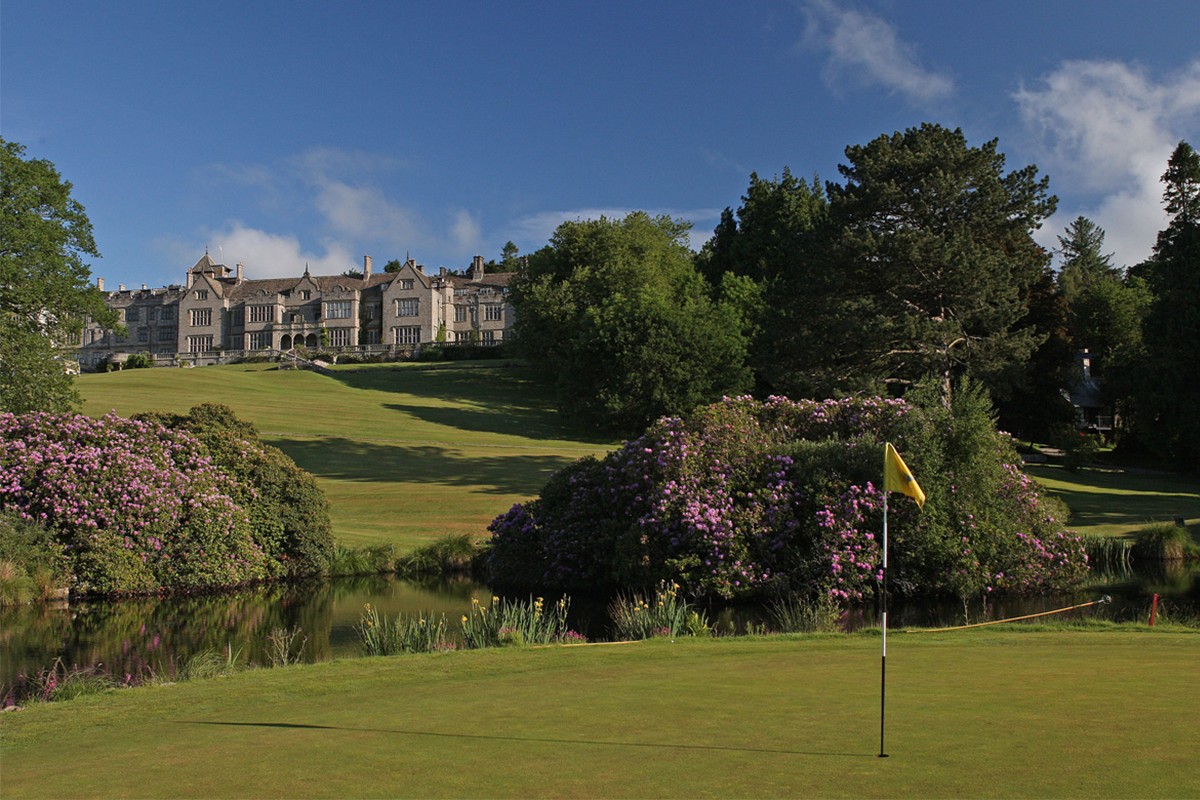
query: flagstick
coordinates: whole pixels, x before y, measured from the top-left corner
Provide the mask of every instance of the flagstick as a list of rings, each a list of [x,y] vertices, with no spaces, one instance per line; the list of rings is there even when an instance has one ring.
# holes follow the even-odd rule
[[[884,758],[888,757],[884,749],[886,681],[887,622],[887,576],[888,538],[887,515],[888,511],[887,490],[883,494],[883,546],[881,592],[882,632],[881,683],[880,743],[879,757]]]

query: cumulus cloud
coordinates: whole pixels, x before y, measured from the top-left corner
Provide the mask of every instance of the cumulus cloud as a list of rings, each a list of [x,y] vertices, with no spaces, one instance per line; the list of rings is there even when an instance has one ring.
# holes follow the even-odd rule
[[[235,187],[256,200],[257,208],[271,213],[285,210],[290,228],[302,230],[302,236],[276,231],[247,213],[227,225],[221,233],[255,254],[270,255],[273,262],[281,263],[300,254],[323,269],[349,253],[377,253],[384,257],[409,252],[462,260],[478,253],[482,238],[480,222],[466,209],[449,209],[439,221],[432,221],[396,197],[403,184],[390,174],[409,166],[404,159],[361,151],[318,146],[271,165],[210,165],[203,176],[207,182]],[[295,274],[294,266],[286,268],[266,265],[256,275]],[[359,259],[350,259],[348,264],[337,267],[338,274]],[[169,251],[183,250],[169,245]],[[319,242],[314,253],[312,241]],[[302,253],[302,240],[308,250]]]
[[[1039,166],[1056,180],[1067,180],[1097,199],[1070,209],[1061,206],[1056,218],[1069,221],[1082,214],[1106,229],[1106,248],[1114,252],[1116,264],[1134,265],[1149,256],[1157,233],[1166,224],[1160,179],[1173,148],[1200,116],[1200,60],[1161,81],[1134,65],[1109,61],[1069,61],[1037,81],[1033,87],[1023,87],[1014,94],[1022,121],[1040,148]],[[1066,222],[1041,231],[1042,245],[1053,247]]]
[[[207,232],[211,243],[210,252],[215,255],[219,252],[227,266],[244,263],[246,278],[292,277],[301,275],[306,267],[315,275],[335,275],[361,266],[353,252],[340,242],[328,241],[323,243],[319,252],[306,250],[295,236],[281,235],[247,227],[236,221],[221,229]]]
[[[823,79],[832,88],[846,81],[880,86],[919,102],[928,102],[947,97],[953,93],[955,82],[948,76],[925,68],[920,64],[914,47],[900,39],[894,27],[876,15],[841,7],[831,0],[811,0],[804,7],[808,23],[801,46],[826,53],[827,57]]]

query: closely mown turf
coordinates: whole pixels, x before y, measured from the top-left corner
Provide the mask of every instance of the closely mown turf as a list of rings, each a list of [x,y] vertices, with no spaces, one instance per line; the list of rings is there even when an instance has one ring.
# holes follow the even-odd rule
[[[879,758],[879,638],[872,635],[644,642],[623,645],[505,649],[338,661],[183,684],[121,690],[64,703],[35,706],[0,716],[3,797],[181,797],[1194,797],[1200,795],[1200,771],[1195,770],[1195,665],[1200,662],[1200,633],[1135,631],[897,633],[889,637],[886,759]]]
[[[1126,469],[1083,469],[1073,473],[1057,466],[1043,465],[1029,465],[1027,472],[1045,486],[1049,495],[1060,497],[1071,509],[1070,527],[1086,534],[1129,537],[1151,522],[1168,521],[1183,518],[1194,533],[1200,531],[1200,480],[1182,475]]]
[[[513,504],[534,496],[554,471],[585,455],[603,452],[614,443],[587,434],[562,419],[529,368],[505,362],[459,362],[447,364],[398,364],[336,367],[331,375],[277,368],[269,364],[176,369],[151,369],[79,376],[78,383],[88,414],[98,416],[112,410],[124,416],[147,410],[185,411],[201,401],[228,404],[239,417],[255,422],[267,442],[279,447],[315,476],[331,501],[335,539],[346,545],[394,544],[401,553],[447,534],[486,535],[486,524]]]

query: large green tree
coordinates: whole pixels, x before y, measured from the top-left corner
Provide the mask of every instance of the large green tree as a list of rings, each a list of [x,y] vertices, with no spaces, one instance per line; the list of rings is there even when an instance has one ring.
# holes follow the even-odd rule
[[[1200,231],[1200,155],[1184,140],[1174,150],[1163,177],[1164,203],[1171,222],[1158,236],[1152,257],[1143,269],[1154,297],[1143,328],[1147,356],[1136,396],[1139,431],[1144,442],[1172,461],[1194,471],[1200,463],[1200,349]]]
[[[48,160],[26,158],[24,146],[0,138],[0,409],[17,412],[37,410],[66,411],[79,402],[65,367],[65,348],[73,344],[88,316],[108,326],[116,325],[116,315],[105,307],[102,294],[90,285],[90,273],[85,256],[98,257],[91,225],[82,205],[71,197],[71,186]]]
[[[749,376],[742,316],[732,305],[711,300],[706,283],[696,270],[685,240],[691,223],[635,212],[620,220],[606,219],[564,222],[554,233],[548,246],[530,255],[510,288],[516,310],[515,335],[517,348],[555,384],[560,406],[567,412],[602,429],[623,434],[634,434],[659,415],[686,412],[696,405],[748,388]]]
[[[1057,199],[1048,194],[1048,178],[1038,176],[1034,165],[1005,173],[1005,158],[994,139],[978,147],[969,146],[962,131],[925,124],[846,149],[848,163],[838,167],[846,183],[827,185],[832,223],[838,235],[830,248],[836,273],[823,289],[839,330],[856,334],[827,351],[814,374],[831,388],[850,389],[878,383],[907,386],[927,375],[937,375],[947,402],[953,381],[964,374],[976,377],[996,395],[1005,395],[1044,336],[1029,319],[1030,293],[1046,274],[1050,256],[1031,235],[1054,210]]]
[[[761,390],[789,392],[797,388],[789,378],[813,362],[813,353],[825,349],[829,330],[809,325],[812,311],[802,300],[827,279],[828,203],[816,178],[810,183],[797,178],[786,167],[781,177],[762,179],[754,172],[738,210],[725,209],[712,237],[698,254],[697,263],[720,298],[741,308],[748,334],[752,337],[751,359]]]

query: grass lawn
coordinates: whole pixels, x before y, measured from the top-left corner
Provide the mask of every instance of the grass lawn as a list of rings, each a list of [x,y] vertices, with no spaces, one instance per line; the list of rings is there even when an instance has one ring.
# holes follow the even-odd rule
[[[0,716],[3,797],[240,797],[1194,797],[1200,795],[1200,772],[1195,767],[1195,668],[1200,659],[1200,633],[1133,630],[992,631],[893,635],[888,660],[887,758],[879,759],[879,638],[870,635],[688,641],[537,649],[505,649],[329,662],[317,665],[241,673],[231,678],[125,690],[12,712]]]
[[[1109,536],[1130,536],[1148,523],[1184,518],[1195,536],[1200,529],[1200,482],[1193,478],[1170,474],[1111,469],[1084,469],[1074,473],[1054,465],[1028,465],[1027,472],[1045,486],[1048,494],[1062,498],[1071,510],[1070,526],[1084,533]]]
[[[469,362],[442,364],[393,364],[336,367],[330,376],[302,370],[279,370],[268,364],[176,369],[137,370],[81,375],[77,380],[87,414],[98,416],[113,410],[124,416],[147,410],[185,411],[202,401],[228,404],[239,417],[255,422],[266,441],[282,449],[315,476],[331,501],[335,537],[339,543],[355,545],[389,543],[402,552],[448,533],[486,534],[486,524],[513,504],[534,496],[554,471],[587,454],[602,454],[615,443],[572,427],[555,412],[550,394],[534,381],[531,369],[503,362]]]

